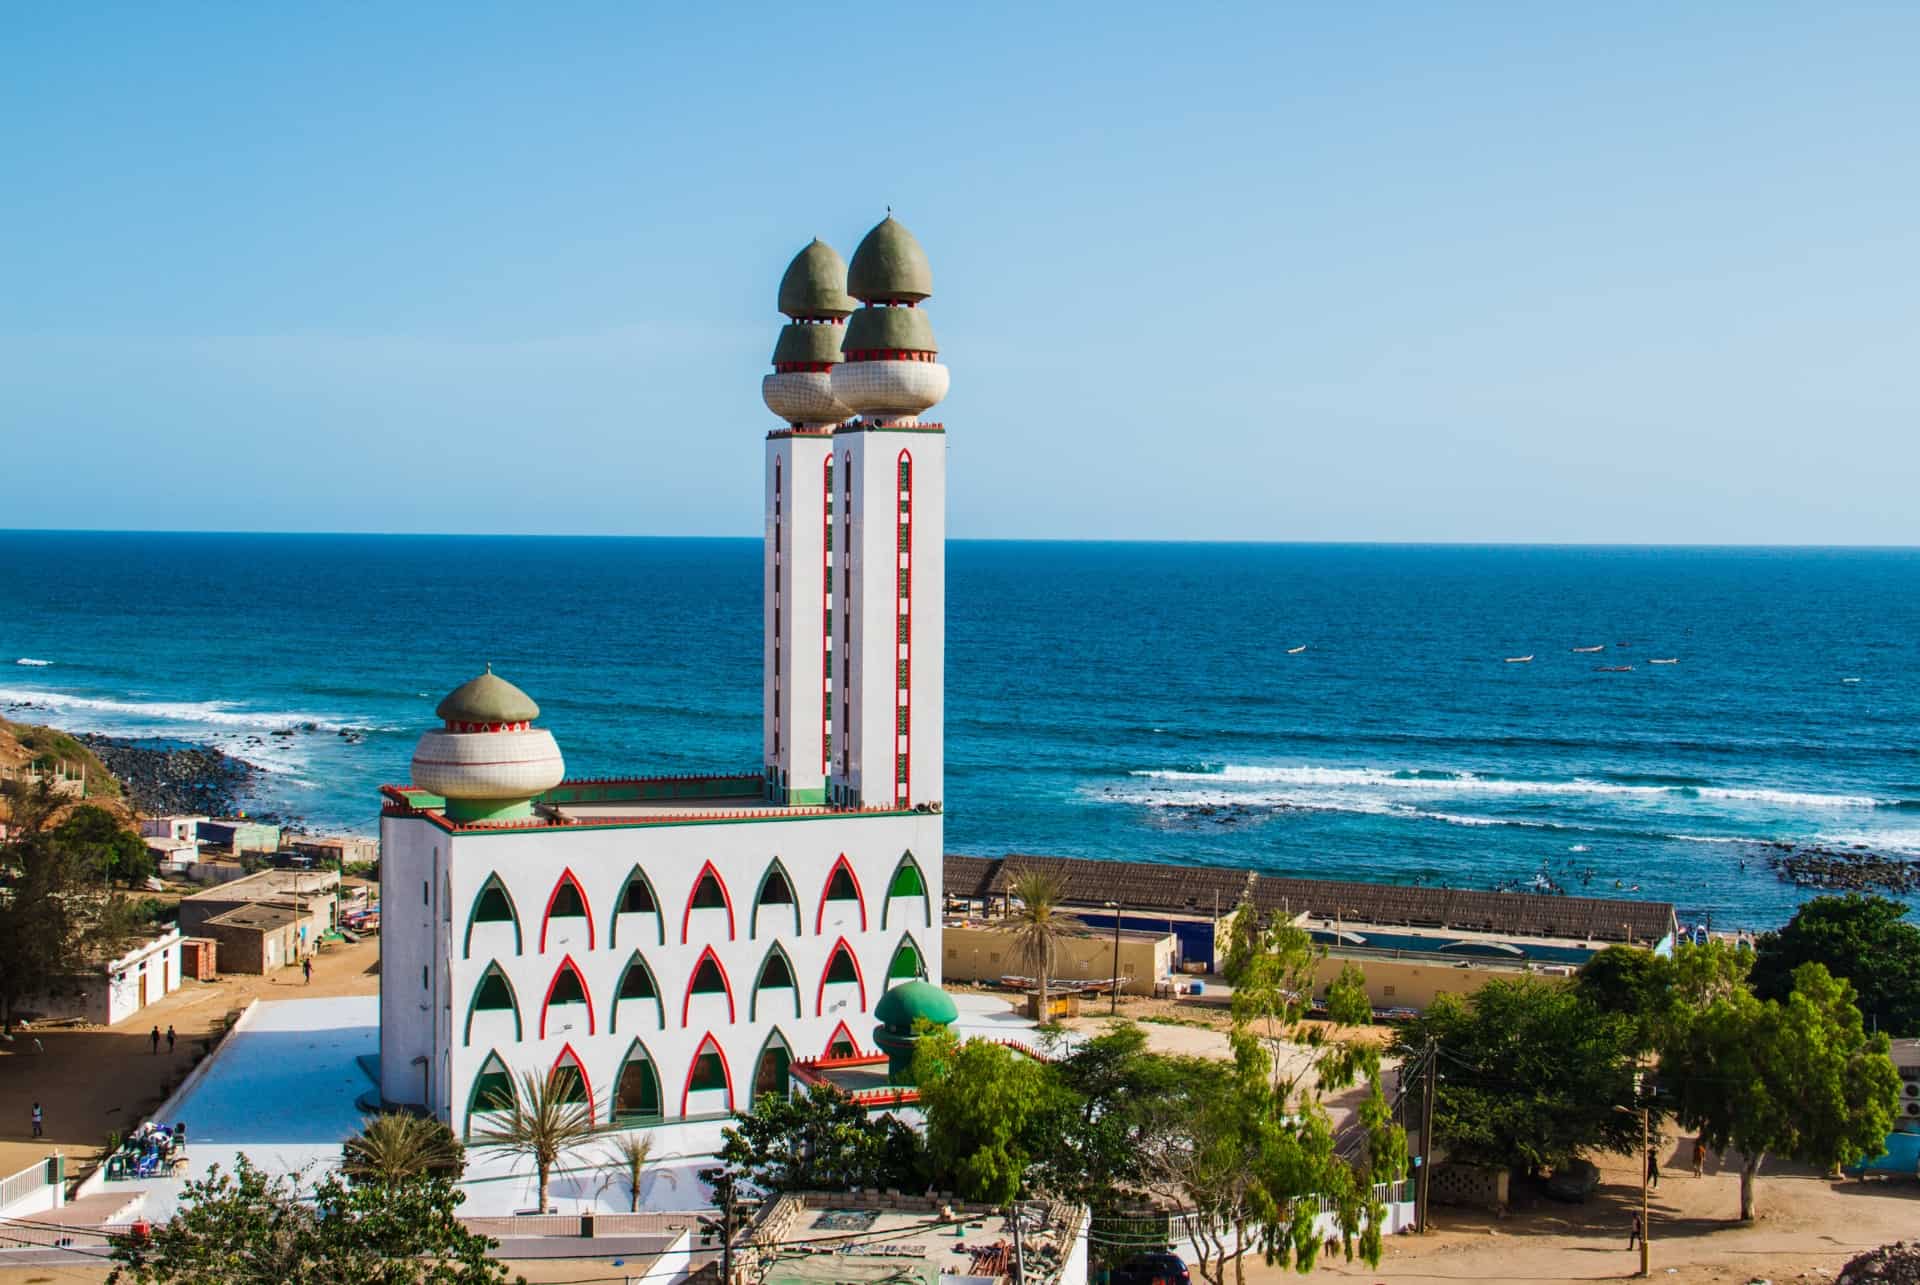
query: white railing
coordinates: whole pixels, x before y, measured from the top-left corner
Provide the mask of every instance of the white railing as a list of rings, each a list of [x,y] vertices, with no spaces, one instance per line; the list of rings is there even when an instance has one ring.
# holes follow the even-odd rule
[[[16,1173],[0,1180],[0,1211],[4,1211],[33,1197],[48,1185],[48,1162],[43,1159]]]

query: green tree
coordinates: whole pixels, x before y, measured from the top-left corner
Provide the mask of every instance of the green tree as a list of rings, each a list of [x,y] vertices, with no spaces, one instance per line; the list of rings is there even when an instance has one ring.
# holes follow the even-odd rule
[[[1018,1054],[1003,1045],[983,1040],[958,1041],[950,1032],[926,1030],[915,1050],[914,1074],[926,1123],[927,1162],[934,1186],[952,1190],[967,1199],[1002,1205],[1016,1199],[1029,1168],[1052,1148],[1051,1137],[1072,1106],[1048,1065]]]
[[[413,1285],[494,1285],[507,1279],[506,1267],[488,1257],[497,1242],[467,1231],[456,1218],[463,1195],[446,1177],[434,1176],[350,1186],[330,1175],[306,1198],[295,1178],[267,1176],[242,1156],[231,1176],[214,1167],[206,1179],[186,1183],[177,1214],[143,1240],[121,1235],[112,1239],[113,1285]]]
[[[361,1130],[344,1142],[342,1170],[353,1183],[394,1183],[436,1174],[457,1182],[465,1167],[464,1149],[446,1123],[405,1112],[386,1112],[364,1118]]]
[[[54,831],[54,841],[69,850],[72,855],[111,881],[118,880],[130,887],[152,876],[155,868],[152,856],[140,836],[124,826],[114,814],[96,805],[84,804],[75,808]]]
[[[840,1090],[821,1083],[804,1095],[762,1094],[749,1113],[736,1113],[734,1124],[724,1129],[719,1158],[741,1180],[762,1192],[867,1188],[912,1190],[920,1187],[918,1141],[912,1130],[891,1115],[875,1116]]]
[[[1804,963],[1796,970],[1786,1001],[1762,1000],[1743,987],[1713,1000],[1675,1039],[1660,1061],[1661,1088],[1672,1097],[1679,1120],[1715,1149],[1737,1148],[1742,1155],[1740,1219],[1751,1220],[1755,1212],[1755,1181],[1762,1161],[1769,1152],[1827,1169],[1881,1153],[1894,1120],[1899,1082],[1888,1054],[1889,1040],[1884,1033],[1867,1034],[1850,985],[1832,976],[1821,963]]]
[[[1060,1198],[1093,1206],[1096,1214],[1115,1211],[1144,1179],[1143,1154],[1146,1144],[1169,1126],[1165,1105],[1177,1088],[1178,1066],[1173,1060],[1147,1052],[1145,1032],[1131,1023],[1124,1023],[1084,1042],[1052,1065],[1051,1074],[1061,1093],[1056,1126],[1043,1135],[1046,1144],[1038,1154],[1038,1185]]]
[[[1011,938],[1014,954],[1036,976],[1038,1005],[1033,1015],[1043,1022],[1048,1020],[1047,995],[1059,943],[1073,932],[1072,921],[1060,908],[1065,886],[1060,879],[1044,872],[1029,870],[1014,873],[1007,884],[1011,902],[1003,931]]]
[[[1367,987],[1364,972],[1357,963],[1347,961],[1327,988],[1326,1003],[1328,1020],[1338,1025],[1356,1026],[1372,1024],[1373,1008]]]
[[[1794,973],[1805,963],[1822,963],[1833,976],[1849,980],[1868,1024],[1895,1037],[1920,1036],[1920,927],[1907,919],[1907,906],[1878,895],[1819,896],[1802,905],[1787,926],[1759,937],[1752,977],[1754,989],[1759,998],[1783,1000],[1792,989]]]
[[[556,1071],[543,1075],[536,1071],[524,1071],[516,1093],[496,1095],[488,1104],[493,1118],[476,1134],[477,1145],[496,1148],[532,1161],[536,1170],[538,1210],[547,1211],[550,1176],[555,1165],[566,1155],[582,1148],[596,1133],[592,1104],[571,1095],[576,1082]]]
[[[1523,977],[1493,979],[1468,996],[1440,994],[1423,1015],[1397,1030],[1394,1047],[1402,1055],[1414,1055],[1433,1045],[1441,1059],[1433,1114],[1435,1139],[1453,1159],[1534,1173],[1566,1164],[1579,1151],[1597,1147],[1621,1153],[1638,1151],[1640,1123],[1614,1111],[1616,1107],[1638,1108],[1635,1074],[1638,1027],[1629,1015],[1599,1009],[1576,988]]]

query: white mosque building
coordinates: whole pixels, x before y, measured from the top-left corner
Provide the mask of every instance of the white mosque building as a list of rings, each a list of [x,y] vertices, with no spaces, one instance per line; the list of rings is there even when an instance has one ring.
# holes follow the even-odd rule
[[[763,757],[759,771],[730,776],[566,780],[561,750],[530,697],[489,669],[447,695],[413,756],[410,784],[382,788],[380,1096],[424,1109],[466,1137],[485,1121],[488,1101],[528,1070],[559,1074],[608,1129],[646,1128],[663,1156],[710,1151],[728,1114],[765,1090],[784,1090],[791,1060],[875,1051],[873,1007],[891,986],[920,977],[937,982],[942,843],[945,430],[920,418],[949,387],[925,310],[932,279],[922,247],[891,216],[864,237],[849,266],[817,239],[793,260],[778,289],[782,328],[762,397],[782,423],[766,437]],[[469,1179],[506,1178],[506,1162],[476,1151]]]

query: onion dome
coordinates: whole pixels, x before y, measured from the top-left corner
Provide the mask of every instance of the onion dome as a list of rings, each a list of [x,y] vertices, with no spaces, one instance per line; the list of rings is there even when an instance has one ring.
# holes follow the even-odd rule
[[[913,1084],[912,1069],[914,1053],[921,1036],[915,1029],[916,1021],[923,1019],[936,1025],[949,1026],[958,1019],[957,1005],[943,989],[929,982],[913,980],[889,989],[874,1006],[873,1015],[881,1024],[874,1032],[874,1041],[889,1057],[888,1079],[891,1084],[903,1086]]]
[[[452,691],[435,709],[445,726],[425,733],[416,746],[411,765],[412,783],[445,799],[448,817],[469,822],[519,819],[532,815],[531,800],[564,780],[564,762],[551,732],[530,725],[539,712],[536,703],[516,686],[492,673],[491,668]]]
[[[832,247],[816,238],[794,257],[784,273],[778,292],[778,311],[796,319],[843,319],[858,306],[846,290],[848,267]]]
[[[894,307],[867,307],[855,313],[845,327],[845,340],[841,346],[848,354],[895,354],[904,352],[935,354],[938,350],[932,327],[926,313],[918,308]]]
[[[865,303],[916,302],[932,295],[932,276],[926,255],[914,236],[890,215],[868,233],[856,249],[846,280],[848,293]]]
[[[798,366],[828,365],[842,360],[843,338],[847,328],[836,324],[811,324],[795,322],[782,328],[771,360],[777,369]]]

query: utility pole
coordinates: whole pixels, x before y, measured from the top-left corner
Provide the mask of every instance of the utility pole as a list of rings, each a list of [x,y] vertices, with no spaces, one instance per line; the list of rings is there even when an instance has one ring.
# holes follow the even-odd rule
[[[1434,1103],[1437,1089],[1437,1046],[1430,1038],[1426,1050],[1425,1083],[1422,1099],[1421,1158],[1416,1198],[1417,1202],[1416,1219],[1419,1232],[1424,1234],[1429,1230],[1428,1211],[1432,1168]]]
[[[1019,1285],[1024,1281],[1023,1233],[1023,1211],[1017,1197],[1011,1208],[1011,1218],[1013,1226],[1014,1246],[1014,1266],[1013,1281]]]
[[[1649,1109],[1642,1105],[1640,1113],[1643,1130],[1642,1166],[1640,1264],[1639,1275],[1644,1278],[1650,1276],[1650,1229],[1649,1206],[1649,1181],[1653,1156],[1650,1135]]]

